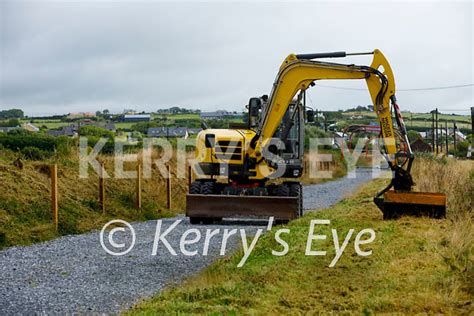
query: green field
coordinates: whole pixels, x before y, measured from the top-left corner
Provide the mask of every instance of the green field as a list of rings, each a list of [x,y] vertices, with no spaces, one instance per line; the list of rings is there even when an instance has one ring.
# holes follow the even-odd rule
[[[200,115],[196,113],[190,114],[152,114],[152,122],[156,123],[160,126],[193,126],[198,127],[200,120]],[[376,121],[376,113],[367,111],[353,112],[339,112],[344,117],[337,120],[338,126],[345,126],[353,124],[366,124],[370,121]],[[431,114],[427,113],[417,113],[403,112],[405,123],[408,129],[412,128],[421,129],[431,129]],[[467,115],[461,115],[439,114],[439,126],[444,128],[446,119],[448,122],[448,127],[452,128],[455,119],[458,129],[463,129],[465,133],[471,129],[471,118]],[[45,126],[49,129],[54,129],[71,124],[70,122],[65,122],[55,119],[48,120],[43,119],[39,120],[33,120],[33,124],[39,127]],[[116,122],[115,125],[117,129],[129,130],[138,122]],[[242,122],[242,118],[234,118],[226,119],[225,122],[232,123],[238,123]],[[357,117],[361,116],[363,118],[349,118],[353,116]],[[21,123],[30,121],[25,119]]]
[[[430,130],[432,122],[431,119],[431,114],[427,113],[418,113],[402,112],[405,124],[409,130],[410,127],[420,128],[422,127]],[[471,120],[470,116],[462,115],[438,114],[439,126],[444,128],[446,119],[448,122],[448,128],[453,128],[453,121],[455,120],[458,129],[471,130]],[[376,121],[376,112],[363,111],[365,112],[343,112],[341,113],[346,120],[339,120],[338,124],[344,125],[357,124],[361,124],[368,119]],[[353,116],[357,117],[361,115],[362,119],[355,119],[357,118],[349,119]]]
[[[180,119],[196,120],[200,120],[200,114],[194,113],[192,114],[171,114],[166,116],[168,120],[169,119],[171,120]]]
[[[114,122],[116,129],[131,129],[132,126],[136,124],[136,122],[116,122],[115,124]]]
[[[49,129],[55,129],[63,126],[67,126],[71,124],[68,122],[63,122],[60,120],[24,120],[26,119],[20,121],[23,123],[30,122],[32,122],[32,124],[40,128],[41,127],[44,125],[45,126]]]
[[[450,121],[455,120],[458,122],[470,123],[471,119],[469,115],[460,115],[442,114],[438,114],[438,119],[443,121],[447,120]],[[409,120],[412,118],[418,120],[427,120],[431,121],[431,113],[420,113],[402,112],[402,116],[403,116],[405,120]],[[351,111],[341,113],[345,116],[359,115],[376,118],[376,113],[371,111],[362,111],[360,112]]]

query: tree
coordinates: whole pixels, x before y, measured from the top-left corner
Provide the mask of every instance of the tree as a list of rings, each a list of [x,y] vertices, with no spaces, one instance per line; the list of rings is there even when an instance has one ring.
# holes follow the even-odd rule
[[[340,112],[328,111],[324,111],[323,113],[327,118],[327,120],[333,120],[340,119],[344,118],[343,114]]]
[[[0,121],[0,126],[11,127],[16,127],[20,125],[21,124],[19,120],[15,118],[12,118],[7,121]]]
[[[0,119],[21,118],[25,117],[24,116],[24,112],[22,110],[18,109],[8,109],[10,110],[6,110],[0,111]]]
[[[421,138],[421,137],[420,133],[414,130],[409,130],[407,133],[408,138],[410,142],[411,143],[415,141],[420,138]]]

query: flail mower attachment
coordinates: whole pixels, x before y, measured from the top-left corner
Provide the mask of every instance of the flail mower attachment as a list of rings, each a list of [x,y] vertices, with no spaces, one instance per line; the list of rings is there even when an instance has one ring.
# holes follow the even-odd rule
[[[384,219],[395,219],[405,215],[412,216],[426,216],[438,219],[446,217],[446,195],[441,193],[415,192],[411,191],[413,184],[414,184],[410,173],[401,168],[395,168],[394,177],[389,185],[374,198],[374,202],[382,212]]]
[[[400,143],[399,152],[396,153],[394,162],[386,157],[389,166],[393,173],[393,177],[389,185],[375,196],[374,202],[382,212],[384,219],[396,219],[403,215],[414,216],[426,216],[439,219],[446,217],[446,195],[441,193],[413,192],[412,189],[414,183],[410,173],[414,157],[409,141],[405,125],[404,125],[401,112],[397,104],[395,94],[391,98],[396,122],[399,128],[397,138]],[[406,164],[406,169],[402,168]]]

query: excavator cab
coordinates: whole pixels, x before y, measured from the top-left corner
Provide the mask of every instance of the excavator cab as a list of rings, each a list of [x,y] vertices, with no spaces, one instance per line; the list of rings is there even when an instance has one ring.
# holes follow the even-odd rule
[[[286,112],[279,127],[274,135],[274,139],[277,139],[281,141],[281,147],[273,149],[274,153],[279,157],[281,157],[282,162],[285,166],[285,170],[281,177],[288,178],[298,178],[302,175],[302,170],[304,151],[304,107],[301,102],[293,101]],[[268,150],[272,151],[271,146]]]

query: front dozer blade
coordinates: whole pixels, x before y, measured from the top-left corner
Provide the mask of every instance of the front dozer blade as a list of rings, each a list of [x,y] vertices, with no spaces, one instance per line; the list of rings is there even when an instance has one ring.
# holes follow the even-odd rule
[[[289,221],[298,217],[301,209],[300,197],[261,196],[212,195],[195,194],[186,194],[186,215],[192,219],[217,219],[227,217],[249,217],[268,218],[273,216],[275,220]]]
[[[446,195],[439,193],[418,192],[398,191],[391,190],[384,193],[382,197],[378,197],[374,198],[374,202],[379,208],[382,211],[384,219],[395,219],[405,215],[412,216],[426,216],[439,219],[446,217]]]

